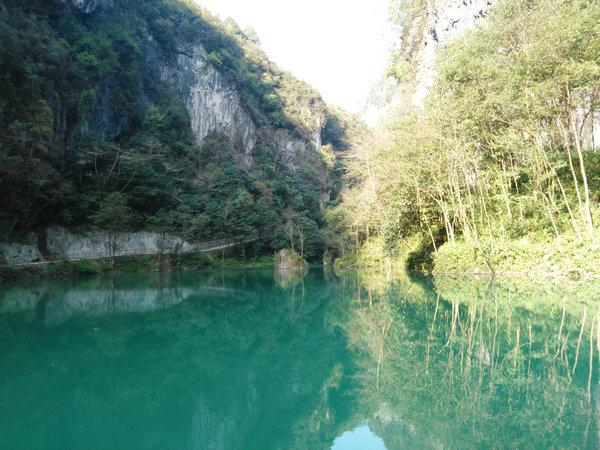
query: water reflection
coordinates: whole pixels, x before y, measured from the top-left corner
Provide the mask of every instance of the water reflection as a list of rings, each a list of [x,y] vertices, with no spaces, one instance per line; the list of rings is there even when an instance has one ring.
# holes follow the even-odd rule
[[[77,280],[70,282],[47,280],[40,282],[9,284],[0,299],[0,314],[23,312],[29,313],[31,319],[34,316],[48,324],[57,325],[79,315],[92,316],[100,316],[110,314],[137,313],[149,312],[167,308],[192,298],[244,296],[246,298],[259,294],[245,290],[238,290],[227,285],[222,275],[217,272],[213,272],[205,276],[201,277],[201,281],[193,278],[190,274],[179,274],[175,276],[170,273],[136,275],[125,275],[112,278],[101,277]]]
[[[475,447],[505,446],[528,447],[568,446],[598,448],[598,365],[595,356],[600,348],[600,318],[597,305],[599,283],[561,282],[532,283],[525,280],[476,280],[469,278],[403,279],[389,285],[382,284],[381,278],[355,272],[354,277],[359,288],[354,301],[361,306],[346,325],[351,345],[369,355],[362,363],[360,400],[365,410],[376,411],[384,405],[390,409],[390,420],[378,433],[390,448],[405,446],[406,442],[396,440],[404,434],[393,431],[393,425],[401,421],[411,426],[417,435],[426,436],[426,446]]]
[[[599,448],[600,398],[598,388],[600,352],[599,282],[472,279],[468,278],[416,278],[383,272],[314,268],[293,277],[283,277],[268,269],[154,274],[5,285],[0,297],[0,447],[316,448],[382,445],[387,448],[426,447],[561,447]]]
[[[368,421],[364,421],[362,424],[351,431],[344,432],[341,436],[335,439],[332,446],[332,450],[361,450],[365,449],[376,450],[385,450],[386,448],[383,440],[373,432],[369,426]]]
[[[304,267],[298,268],[275,268],[274,273],[274,278],[277,285],[283,288],[295,288],[300,282],[301,284],[308,271],[308,269]]]

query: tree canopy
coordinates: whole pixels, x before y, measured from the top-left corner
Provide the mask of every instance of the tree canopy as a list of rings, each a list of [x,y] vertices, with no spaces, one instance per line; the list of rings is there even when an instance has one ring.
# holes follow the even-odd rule
[[[575,254],[579,259],[595,247],[599,196],[598,157],[594,151],[600,81],[600,6],[594,2],[506,0],[500,2],[480,26],[458,38],[444,48],[437,59],[437,77],[424,108],[404,117],[389,129],[375,132],[372,143],[355,145],[352,152],[359,176],[355,177],[343,203],[348,232],[354,235],[357,247],[374,234],[380,237],[388,258],[400,253],[413,253],[408,260],[410,267],[432,269],[453,271],[542,270],[594,271],[593,264],[571,263]],[[422,244],[411,243],[415,235]]]

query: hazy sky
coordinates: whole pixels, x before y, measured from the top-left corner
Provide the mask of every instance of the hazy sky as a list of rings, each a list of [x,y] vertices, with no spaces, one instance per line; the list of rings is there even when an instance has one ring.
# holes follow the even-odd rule
[[[256,31],[261,41],[261,46],[270,59],[299,78],[309,83],[319,90],[326,101],[341,106],[350,111],[355,111],[371,86],[382,74],[388,60],[389,34],[387,20],[388,0],[307,0],[293,1],[271,0],[195,0],[223,20],[230,16],[243,28],[250,26]]]

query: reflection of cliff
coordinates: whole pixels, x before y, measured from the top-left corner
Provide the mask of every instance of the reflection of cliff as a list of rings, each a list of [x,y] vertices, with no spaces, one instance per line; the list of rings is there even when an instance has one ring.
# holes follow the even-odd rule
[[[167,308],[185,301],[192,296],[210,298],[241,296],[255,296],[255,293],[241,291],[222,286],[211,286],[212,280],[207,278],[204,285],[184,287],[170,281],[161,283],[160,276],[148,275],[151,283],[137,288],[114,283],[114,279],[105,278],[93,285],[76,283],[72,286],[68,283],[57,290],[48,287],[51,283],[45,283],[17,289],[7,289],[0,297],[0,314],[13,313],[20,311],[35,311],[38,318],[42,318],[46,324],[59,325],[74,317],[81,316],[96,317],[111,314],[144,313]]]
[[[160,290],[147,289],[143,290],[117,290],[75,291],[68,292],[65,296],[60,298],[56,297],[46,303],[43,312],[45,322],[49,324],[60,324],[73,317],[84,314],[91,317],[117,313],[138,313],[147,312],[172,306],[183,301],[190,295],[189,291],[185,292],[174,289],[164,289]]]
[[[0,403],[12,413],[0,422],[0,447],[20,448],[24,437],[19,430],[30,430],[27,437],[32,443],[54,430],[59,445],[85,446],[90,442],[106,443],[109,436],[112,447],[224,448],[289,448],[292,440],[303,448],[308,441],[323,446],[333,441],[332,418],[320,413],[328,408],[327,386],[338,357],[345,352],[344,340],[323,317],[330,295],[322,290],[320,274],[306,275],[304,302],[293,299],[290,291],[275,285],[272,270],[187,272],[164,279],[155,274],[85,280],[68,288],[63,282],[45,282],[38,297],[44,299],[33,310],[2,314],[1,318],[8,326],[0,329],[3,350],[0,371]],[[39,310],[44,322],[27,319]],[[295,425],[311,423],[311,429]]]

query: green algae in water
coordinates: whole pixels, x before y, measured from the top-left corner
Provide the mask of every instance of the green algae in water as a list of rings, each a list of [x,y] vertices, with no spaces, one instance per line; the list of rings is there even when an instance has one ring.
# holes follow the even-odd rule
[[[367,444],[387,448],[560,447],[599,448],[600,404],[598,371],[600,282],[504,280],[442,277],[417,278],[374,271],[337,270],[316,267],[290,279],[264,269],[129,275],[2,285],[0,296],[0,448],[359,448]]]

